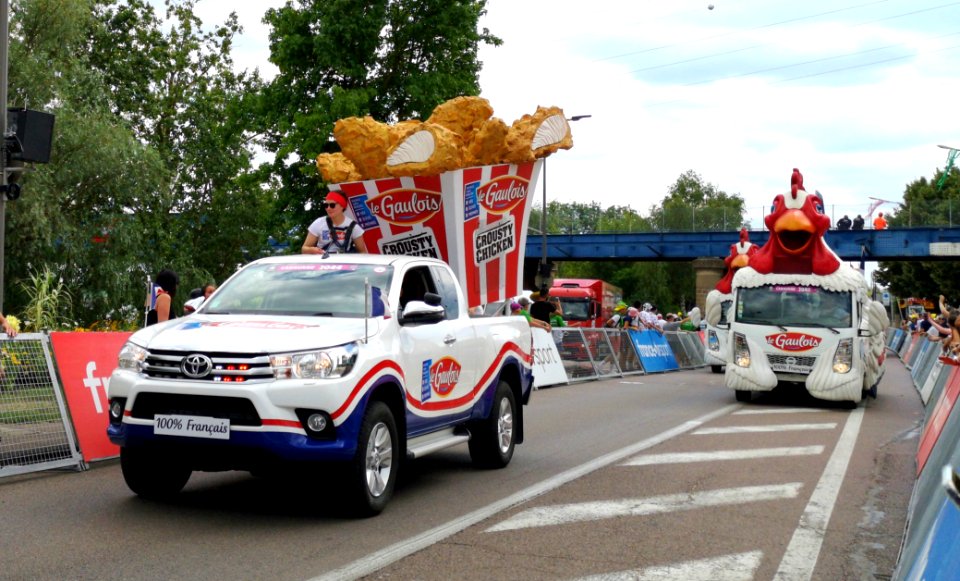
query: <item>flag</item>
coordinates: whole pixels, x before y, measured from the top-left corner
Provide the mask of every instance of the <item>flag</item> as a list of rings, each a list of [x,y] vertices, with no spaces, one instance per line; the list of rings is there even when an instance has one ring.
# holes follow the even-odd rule
[[[147,281],[147,293],[145,301],[145,308],[148,310],[154,309],[156,305],[157,298],[159,294],[162,289],[156,284],[151,281]]]
[[[390,318],[390,310],[386,298],[379,287],[371,286],[370,289],[370,316],[376,317],[381,316],[385,318]]]
[[[870,205],[866,213],[870,216],[878,207],[886,202],[883,200],[873,199],[874,200]]]

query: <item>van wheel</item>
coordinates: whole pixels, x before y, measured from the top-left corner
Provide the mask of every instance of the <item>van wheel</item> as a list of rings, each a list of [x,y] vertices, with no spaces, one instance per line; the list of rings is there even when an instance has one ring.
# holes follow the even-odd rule
[[[378,515],[385,508],[393,493],[399,465],[399,445],[395,420],[389,407],[383,402],[373,401],[368,408],[361,427],[355,458],[348,470],[348,492],[352,498],[352,507],[357,516],[365,517]]]
[[[169,499],[181,491],[191,476],[192,471],[184,464],[175,460],[172,455],[148,449],[121,447],[120,452],[120,461],[122,473],[127,486],[140,497],[155,500]]]
[[[752,398],[752,392],[748,390],[735,390],[736,401],[741,402],[750,402]]]
[[[722,371],[722,365],[711,365],[711,369],[712,373],[717,374],[721,373]]]
[[[498,385],[490,415],[486,418],[470,425],[471,437],[468,444],[472,462],[478,467],[487,468],[502,468],[508,465],[511,460],[515,449],[516,427],[515,423],[516,403],[513,391],[506,382],[502,381]]]

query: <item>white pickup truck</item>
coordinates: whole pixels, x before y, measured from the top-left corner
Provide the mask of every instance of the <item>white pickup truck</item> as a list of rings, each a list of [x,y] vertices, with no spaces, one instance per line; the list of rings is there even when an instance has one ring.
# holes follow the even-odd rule
[[[121,467],[127,485],[138,495],[157,498],[178,494],[194,471],[242,470],[260,474],[293,467],[334,467],[358,514],[379,514],[391,497],[401,462],[468,441],[471,458],[478,467],[506,467],[523,435],[522,404],[528,404],[532,387],[532,337],[528,323],[521,317],[469,318],[461,289],[448,264],[429,258],[369,255],[298,255],[263,259],[247,265],[222,285],[193,315],[152,326],[135,333],[122,349],[109,385],[109,439],[121,447]]]

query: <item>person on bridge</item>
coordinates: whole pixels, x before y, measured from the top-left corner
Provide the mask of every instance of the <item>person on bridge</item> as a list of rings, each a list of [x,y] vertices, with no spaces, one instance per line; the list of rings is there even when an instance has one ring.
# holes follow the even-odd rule
[[[887,223],[881,211],[873,222],[874,228],[876,230],[882,230],[887,227]]]
[[[837,230],[850,230],[852,223],[848,216],[849,215],[844,215],[841,219],[836,222]]]
[[[864,220],[862,215],[858,214],[856,218],[853,221],[852,226],[852,230],[863,230],[864,226]]]

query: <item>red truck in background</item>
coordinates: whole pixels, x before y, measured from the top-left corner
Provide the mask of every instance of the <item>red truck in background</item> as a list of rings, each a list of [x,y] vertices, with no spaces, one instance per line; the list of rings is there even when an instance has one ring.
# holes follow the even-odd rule
[[[559,297],[564,319],[569,327],[603,327],[605,322],[614,314],[614,308],[622,299],[622,289],[600,279],[579,279],[559,278],[553,280],[552,286],[549,290],[550,297]]]

